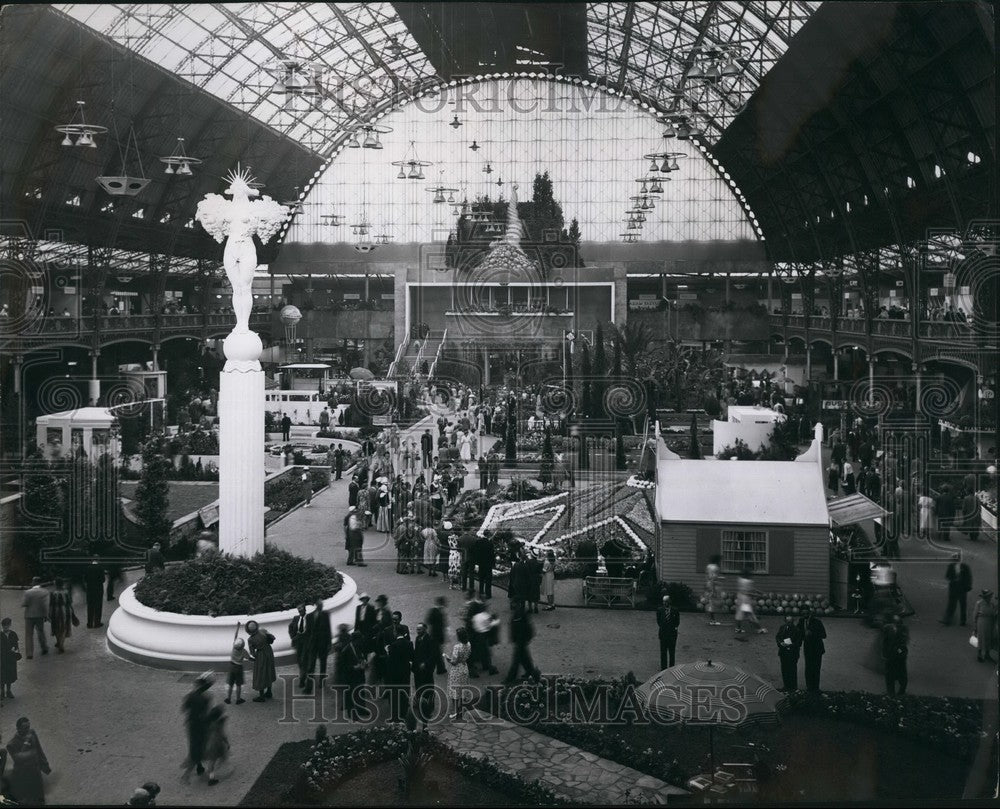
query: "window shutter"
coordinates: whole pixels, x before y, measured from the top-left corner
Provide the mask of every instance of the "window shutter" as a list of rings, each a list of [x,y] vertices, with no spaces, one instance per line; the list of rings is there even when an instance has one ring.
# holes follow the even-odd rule
[[[717,555],[721,555],[721,531],[716,528],[700,527],[696,529],[696,556],[697,572],[703,572],[710,561],[712,556]]]
[[[781,529],[771,528],[768,533],[768,575],[784,575],[789,576],[794,575],[794,555],[795,533],[794,529]]]

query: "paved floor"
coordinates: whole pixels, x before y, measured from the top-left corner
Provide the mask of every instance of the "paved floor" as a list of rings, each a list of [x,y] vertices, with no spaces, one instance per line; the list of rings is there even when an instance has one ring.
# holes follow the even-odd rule
[[[151,778],[162,784],[161,804],[236,805],[281,743],[313,736],[312,703],[298,701],[286,712],[283,687],[276,688],[276,701],[230,708],[229,732],[233,747],[233,771],[218,786],[208,787],[203,781],[185,785],[178,780],[185,751],[180,705],[194,675],[148,669],[119,659],[107,652],[103,630],[78,629],[69,641],[66,655],[51,654],[20,662],[14,700],[3,705],[0,729],[9,738],[18,715],[31,717],[54,771],[45,781],[50,804],[124,803],[134,787]],[[969,629],[938,623],[946,598],[944,575],[947,554],[958,548],[971,565],[976,589],[997,582],[997,553],[995,535],[974,543],[954,532],[953,543],[940,550],[905,540],[898,569],[900,582],[917,611],[911,620],[910,689],[912,693],[996,699],[996,668],[978,663],[968,641]],[[588,677],[617,677],[630,669],[642,681],[659,668],[655,618],[648,612],[562,608],[536,616],[532,653],[543,672]],[[422,619],[436,595],[446,594],[453,626],[462,607],[462,594],[448,589],[441,578],[395,574],[394,548],[371,530],[366,540],[367,568],[344,568],[370,594],[385,593],[411,626]],[[348,481],[344,478],[314,499],[312,508],[296,510],[269,530],[269,541],[304,556],[341,566],[345,560],[342,521],[346,508]],[[678,661],[712,658],[744,666],[775,683],[780,678],[773,636],[777,618],[763,618],[771,634],[736,638],[731,626],[709,627],[701,614],[683,614],[677,651]],[[827,653],[823,665],[822,685],[825,689],[882,691],[883,684],[873,652],[877,634],[855,619],[828,619]],[[0,613],[15,616],[15,628],[23,632],[19,590],[1,590]],[[498,683],[511,653],[504,634],[495,654],[501,675],[473,682]],[[504,592],[497,590],[491,606],[506,624],[510,613]],[[215,686],[213,696],[223,698],[222,685]],[[331,733],[350,729],[350,725],[336,725]]]
[[[626,803],[628,790],[631,799],[652,803],[665,803],[670,795],[686,794],[684,790],[620,764],[600,757],[563,742],[522,727],[475,712],[470,712],[466,721],[441,725],[433,731],[436,736],[454,749],[475,757],[490,758],[500,769],[531,781],[536,780],[554,791],[556,795],[575,802],[603,805],[618,805]]]

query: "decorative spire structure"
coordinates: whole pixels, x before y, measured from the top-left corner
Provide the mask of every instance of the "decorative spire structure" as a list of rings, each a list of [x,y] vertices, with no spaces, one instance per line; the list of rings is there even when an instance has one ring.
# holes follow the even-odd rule
[[[511,188],[511,197],[508,204],[506,230],[503,241],[518,248],[522,239],[523,231],[522,226],[517,209],[518,200],[517,195],[518,184],[513,184]]]
[[[498,277],[502,286],[514,280],[530,280],[537,277],[540,269],[524,252],[520,245],[523,230],[517,209],[517,186],[513,185],[507,211],[506,231],[503,237],[492,242],[483,260],[476,269],[477,273],[482,273],[484,278]]]

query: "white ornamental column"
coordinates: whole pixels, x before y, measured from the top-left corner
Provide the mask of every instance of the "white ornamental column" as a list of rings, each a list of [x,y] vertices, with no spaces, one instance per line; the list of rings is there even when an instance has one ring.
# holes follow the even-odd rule
[[[264,374],[258,359],[263,349],[259,336],[252,331],[234,332],[224,340],[224,350],[227,360],[220,377],[219,410],[220,434],[219,546],[220,552],[240,556],[251,556],[264,550],[264,421],[265,391]]]
[[[263,348],[259,335],[248,329],[253,302],[252,283],[258,265],[253,236],[257,235],[263,244],[269,241],[289,215],[289,209],[260,192],[251,174],[238,168],[225,177],[231,184],[224,192],[231,200],[216,194],[207,194],[197,206],[196,218],[219,243],[225,242],[223,264],[231,287],[236,326],[223,343],[227,361],[221,374],[219,399],[220,447],[219,547],[221,552],[238,556],[251,556],[264,550],[264,375],[259,361]]]

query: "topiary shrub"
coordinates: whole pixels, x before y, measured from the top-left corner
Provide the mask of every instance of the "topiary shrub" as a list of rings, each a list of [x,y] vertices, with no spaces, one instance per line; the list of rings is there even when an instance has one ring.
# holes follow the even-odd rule
[[[267,545],[263,552],[249,558],[221,555],[189,561],[146,576],[136,585],[135,594],[138,601],[148,607],[161,611],[192,615],[244,615],[292,609],[302,603],[312,603],[318,598],[328,598],[338,592],[343,584],[341,574],[333,567],[298,557]]]

